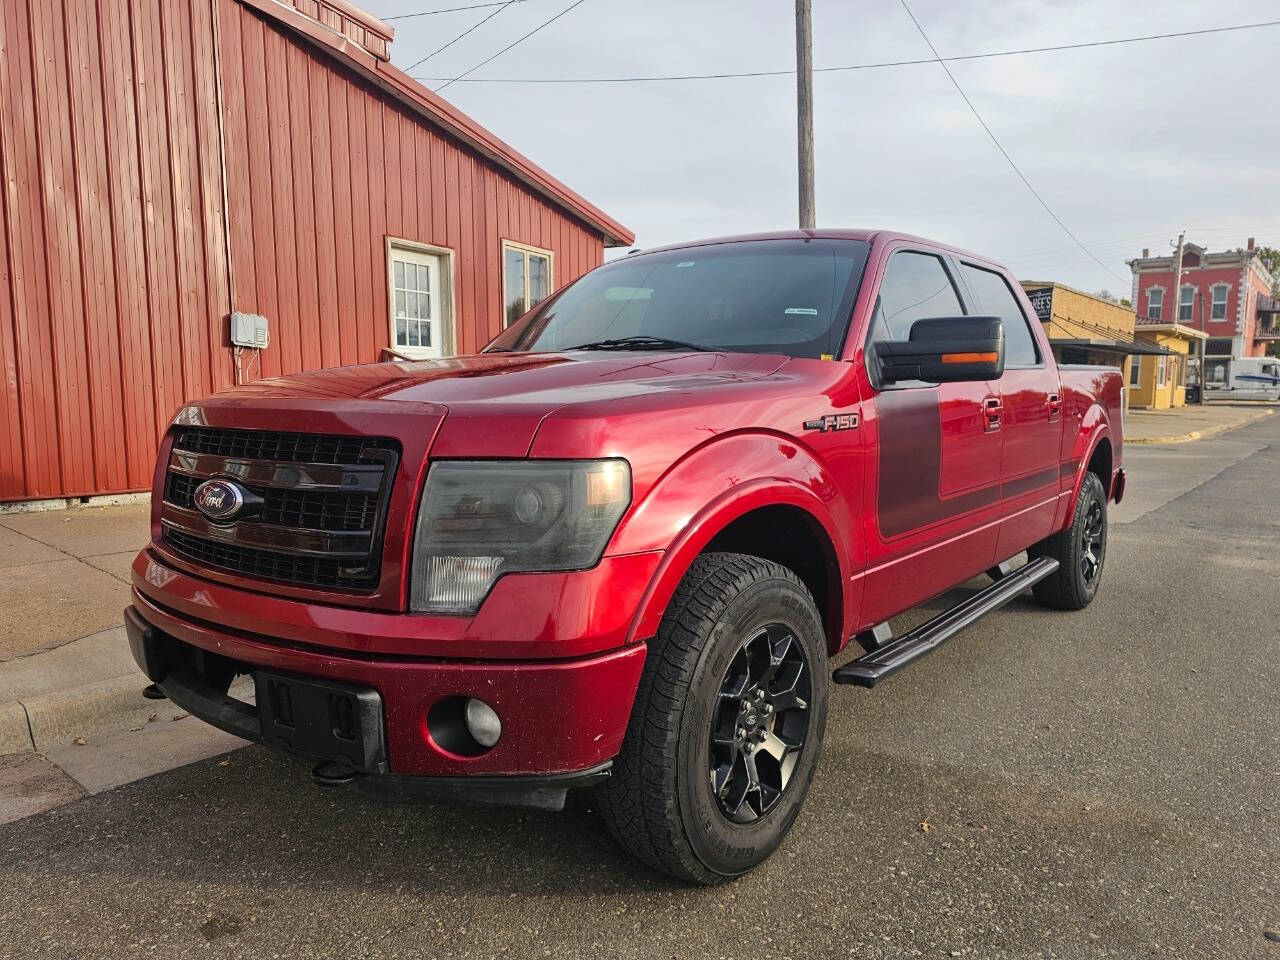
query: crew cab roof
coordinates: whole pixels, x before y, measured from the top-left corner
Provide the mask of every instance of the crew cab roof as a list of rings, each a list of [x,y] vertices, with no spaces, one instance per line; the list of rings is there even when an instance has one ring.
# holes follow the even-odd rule
[[[780,230],[725,236],[680,242],[637,251],[634,255],[638,255],[735,242],[798,239],[836,239],[862,241],[874,244],[881,244],[897,241],[916,243],[943,250],[966,259],[992,265],[999,265],[987,257],[938,241],[903,232],[880,229],[846,228],[822,228],[809,230],[802,229]]]

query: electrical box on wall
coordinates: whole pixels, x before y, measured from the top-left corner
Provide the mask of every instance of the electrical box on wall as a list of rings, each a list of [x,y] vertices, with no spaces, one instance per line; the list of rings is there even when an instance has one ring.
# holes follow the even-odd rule
[[[243,347],[258,349],[265,349],[269,344],[269,331],[267,318],[262,315],[239,312],[233,312],[230,316],[230,338],[233,345]]]

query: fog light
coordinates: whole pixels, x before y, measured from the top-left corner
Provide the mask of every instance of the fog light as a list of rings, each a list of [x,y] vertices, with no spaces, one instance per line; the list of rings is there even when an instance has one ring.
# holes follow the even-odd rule
[[[488,704],[473,698],[467,701],[465,709],[465,722],[468,731],[477,743],[486,748],[492,748],[498,741],[502,733],[500,717]]]

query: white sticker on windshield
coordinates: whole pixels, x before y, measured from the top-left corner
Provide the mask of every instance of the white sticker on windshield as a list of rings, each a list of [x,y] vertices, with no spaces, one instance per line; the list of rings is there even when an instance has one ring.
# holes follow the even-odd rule
[[[683,268],[692,266],[696,265],[694,261],[686,261],[677,263],[676,268]]]
[[[784,314],[791,315],[818,316],[819,312],[816,308],[793,307],[789,307],[784,310]]]

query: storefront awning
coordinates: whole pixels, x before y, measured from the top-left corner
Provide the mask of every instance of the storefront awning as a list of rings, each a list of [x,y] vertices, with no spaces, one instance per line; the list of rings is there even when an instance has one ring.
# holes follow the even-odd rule
[[[1173,351],[1144,341],[1123,341],[1099,339],[1086,339],[1050,338],[1051,346],[1069,347],[1115,353],[1122,355],[1172,355]]]

